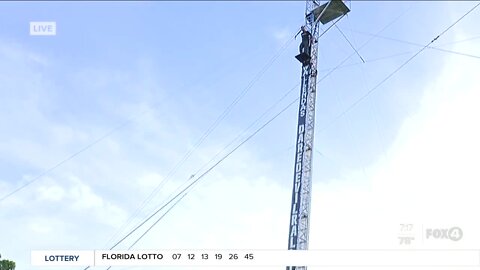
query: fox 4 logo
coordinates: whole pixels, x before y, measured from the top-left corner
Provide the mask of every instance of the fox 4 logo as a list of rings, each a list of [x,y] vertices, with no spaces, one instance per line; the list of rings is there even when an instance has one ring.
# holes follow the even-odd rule
[[[457,227],[451,227],[453,228],[439,229],[427,229],[426,232],[426,239],[444,239],[454,241],[459,241],[463,236],[463,232],[461,228]]]

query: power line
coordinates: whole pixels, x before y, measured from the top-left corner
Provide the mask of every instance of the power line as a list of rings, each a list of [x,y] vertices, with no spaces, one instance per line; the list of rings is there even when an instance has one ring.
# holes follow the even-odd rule
[[[195,184],[221,163],[243,145],[255,136],[262,130],[277,118],[294,104],[300,99],[298,98],[297,98],[288,104],[281,110],[261,126],[239,144],[213,165],[196,179],[170,200],[167,204],[171,203],[174,199],[178,197],[183,193],[187,193],[190,191],[186,191]],[[162,215],[159,219],[163,218],[163,216]],[[155,224],[158,223],[158,219]]]
[[[200,172],[207,165],[211,162],[220,154],[236,141],[252,127],[257,123],[276,106],[288,96],[293,90],[297,89],[298,85],[297,83],[297,85],[290,89],[278,100],[270,107],[259,117],[242,132],[236,137],[220,151],[209,161],[206,163],[191,176],[194,176]],[[154,215],[158,213],[159,211],[163,210],[163,208],[174,200],[177,196],[174,196],[172,199],[165,203],[163,205],[159,210],[154,213]],[[113,248],[114,248],[129,236],[128,234],[127,237],[125,237],[112,247]],[[182,193],[184,191],[190,187],[190,185],[189,185],[181,191],[177,193],[177,195]],[[138,228],[144,224],[146,223],[144,222],[143,222],[137,226]],[[298,100],[298,98],[291,102],[292,103]],[[190,180],[192,177],[188,179]],[[291,103],[288,105],[290,106]]]
[[[289,46],[294,39],[293,35],[273,56],[267,63],[254,77],[248,84],[226,108],[208,128],[202,135],[192,148],[189,149],[184,155],[167,174],[165,178],[155,187],[149,195],[134,212],[126,222],[112,238],[113,238],[129,224],[133,221],[153,198],[158,191],[175,175],[178,170],[210,135],[226,117],[240,100],[245,96],[273,64],[283,53]]]
[[[295,90],[297,89],[300,84],[301,83],[297,83],[295,86],[290,89],[279,99],[271,106],[266,110],[253,122],[232,140],[222,149],[216,153],[214,157],[213,157],[195,172],[193,175],[197,174],[218,157],[218,156],[239,139],[251,128],[256,124],[274,108],[281,102],[291,93]]]
[[[388,37],[380,35],[364,32],[363,31],[351,30],[353,32],[374,37],[397,42],[411,45],[419,47],[424,47],[424,45],[417,43],[403,40],[395,38]],[[480,56],[465,53],[456,51],[439,48],[439,46],[434,47],[430,46],[427,46],[428,49],[431,49],[443,52],[455,54],[469,57],[473,58],[480,59]],[[456,42],[450,42],[452,43],[447,43],[449,44],[453,44],[458,42]],[[464,42],[465,40],[461,41],[458,41],[460,42]],[[446,44],[441,45],[443,46],[448,45]]]
[[[294,90],[298,87],[299,83],[289,90],[275,103],[268,109],[248,127],[234,139],[215,155],[211,160],[204,164],[200,169],[193,173],[190,179],[196,175],[207,165],[211,162],[231,145],[236,141],[247,131],[252,127],[259,121],[276,106],[284,99]],[[154,190],[150,195],[143,203],[141,207],[136,210],[127,223],[137,216],[141,210],[145,208],[146,204],[152,199],[154,193],[158,191],[159,187],[161,187],[166,181],[162,181]],[[280,51],[272,60],[275,60],[284,49],[286,49],[295,36],[288,41],[287,41],[283,47]],[[332,26],[323,31],[320,35],[320,37],[330,30],[338,21],[338,19]],[[217,120],[221,120],[226,116],[221,114]],[[251,88],[247,88],[241,95],[247,94],[245,93]],[[165,179],[167,179],[174,174],[169,173]],[[231,105],[238,102],[239,98],[237,98]],[[207,136],[210,131],[210,127],[206,132]],[[181,162],[186,161],[185,157]],[[200,142],[204,136],[198,141]],[[227,106],[226,112],[229,108]],[[190,151],[187,155],[191,154]],[[214,125],[218,122],[216,121]],[[176,166],[177,168],[180,166]]]
[[[430,46],[430,44],[437,40],[437,39],[461,20],[467,15],[480,5],[480,4],[475,6],[445,30],[427,45],[423,45],[397,39],[382,36],[378,34],[373,34],[360,31],[352,30],[352,28],[348,29],[354,32],[371,36],[377,38],[382,38],[418,46],[421,46],[423,51],[425,48],[434,49],[451,53],[478,58],[478,56],[470,55],[453,51],[440,49],[439,47],[458,43],[463,42],[469,41],[480,38],[480,36],[476,36],[460,40],[450,42],[439,45],[435,47]],[[412,53],[416,51],[408,51],[391,55],[368,60],[365,61],[365,63],[373,62],[390,58]],[[330,73],[326,75],[323,79],[327,77],[335,70],[339,68],[347,67],[356,65],[360,65],[363,63],[353,63],[355,64],[342,65],[338,65],[334,68],[328,68],[318,71],[322,72],[331,71]],[[332,123],[342,116],[348,112],[343,112],[340,117],[339,115],[327,125],[319,131],[321,132],[324,131],[330,127]],[[317,150],[315,151],[324,156]],[[390,78],[389,77],[383,80],[387,80]],[[388,76],[393,76],[393,73]],[[379,85],[375,86],[376,89]],[[406,61],[412,61],[410,59]],[[380,82],[384,84],[384,81]],[[353,54],[349,56],[350,58]],[[416,53],[419,54],[419,52]]]
[[[363,96],[351,105],[341,114],[335,119],[337,119],[341,117],[350,111],[350,110],[367,97],[380,86],[397,73],[401,69],[427,48],[431,44],[433,43],[444,34],[471,12],[480,4],[478,4],[474,7],[455,22],[431,41],[415,54],[391,73],[383,80],[374,87]],[[221,159],[211,167],[199,177],[191,183],[171,200],[167,204],[171,203],[172,201],[183,193],[182,199],[188,192],[187,190],[200,180],[204,176],[224,160],[235,151],[242,145],[254,136],[262,129],[298,100],[298,98],[295,100],[286,107],[263,125],[256,131]],[[166,213],[165,213],[140,237],[142,237],[156,224],[164,217]],[[125,237],[122,240],[122,241],[131,234],[140,227],[137,227]],[[151,218],[158,212],[156,212],[140,225],[142,225]],[[132,246],[139,241],[137,240]],[[163,209],[164,205],[163,207],[159,209]],[[176,203],[178,203],[179,199]]]
[[[328,72],[328,73],[318,80],[317,79],[317,84],[324,80],[340,67],[356,53],[354,52],[345,58],[336,66]],[[390,22],[386,25],[380,30],[376,33],[379,34],[381,33],[397,21],[403,16],[410,10],[412,6],[411,5],[406,9]],[[358,49],[358,51],[359,51],[364,47],[370,43],[374,38],[375,37],[371,37],[371,38],[361,45]]]
[[[283,96],[279,99],[271,106],[259,117],[240,133],[221,150],[210,160],[201,167],[192,175],[193,177],[196,175],[219,155],[235,142],[252,127],[257,123],[275,107],[282,101],[294,90],[299,86],[299,83],[286,92]],[[175,191],[178,194],[167,202],[162,204],[164,205],[159,208],[159,211],[156,211],[152,216],[147,219],[149,219],[155,215],[174,200],[175,200],[177,196],[192,186],[188,184],[188,186],[179,192]],[[131,233],[114,245],[111,249],[115,248],[119,244],[125,240]],[[134,230],[134,231],[145,224],[145,222],[140,223]],[[288,107],[299,99],[298,98],[293,101],[286,107]],[[185,182],[186,184],[192,177]],[[160,220],[157,220],[156,224]],[[160,219],[163,218],[164,214]],[[148,232],[151,228],[147,230]],[[139,241],[138,239],[135,243]]]
[[[39,174],[29,181],[1,197],[0,198],[0,203],[4,200],[18,192],[37,181],[57,168],[66,163],[87,150],[99,143],[110,136],[117,131],[121,129],[137,118],[151,111],[152,107],[143,111],[137,115],[129,118],[117,126],[108,131],[104,134],[87,145],[79,150],[68,156],[56,164]],[[289,45],[294,38],[292,38],[284,44],[284,45],[270,60],[263,68],[254,78],[249,84],[246,89],[247,91],[242,92],[241,96],[243,97],[248,91],[261,77],[278,58]],[[161,103],[165,102],[170,97],[170,95],[163,99]],[[236,98],[234,106],[242,98]],[[156,107],[161,104],[157,103],[152,106]]]
[[[320,132],[324,131],[339,119],[345,115],[366,98],[370,95],[388,80],[392,77],[405,66],[410,62],[417,56],[449,30],[474,10],[480,5],[479,3],[468,11],[456,21],[448,27],[433,39],[426,45],[416,53],[397,68],[393,71],[376,85],[367,92],[353,103],[350,106],[337,116],[319,131]]]
[[[44,171],[27,182],[0,198],[0,202],[1,202],[18,192],[37,181],[41,178],[72,159],[84,152],[105,139],[110,136],[115,132],[119,130],[127,125],[136,118],[148,112],[148,110],[142,112],[138,115],[130,118],[123,122],[119,125],[113,128],[98,138],[76,152],[67,157],[48,169]]]
[[[300,98],[297,98],[293,101],[286,107],[263,125],[252,134],[248,137],[221,159],[200,176],[181,191],[170,200],[151,215],[131,231],[111,248],[112,249],[122,242],[142,226],[149,220],[154,217],[157,213],[165,208],[165,206],[169,204],[189,188],[193,186],[196,183],[204,176],[241,146],[249,140],[276,118],[287,109],[296,102]],[[383,31],[405,14],[410,8],[410,7],[402,13],[396,18],[382,29],[379,33]],[[373,38],[361,46],[363,47],[369,43]],[[333,26],[333,25],[327,29],[321,36]],[[350,55],[347,59],[351,57]],[[84,269],[88,269],[88,267]]]
[[[139,113],[128,118],[117,126],[111,129],[79,150],[68,156],[49,168],[37,175],[27,182],[1,197],[0,198],[0,203],[15,194],[47,175],[56,169],[79,155],[88,150],[102,141],[109,137],[116,132],[128,125],[135,120],[139,118],[149,112],[154,108],[159,106],[171,98],[171,91],[162,101],[154,103],[151,107]],[[190,86],[195,84],[194,82]]]
[[[366,63],[360,62],[350,64],[346,64],[338,66],[326,68],[317,71],[320,72],[328,72],[342,68],[350,67],[352,66],[361,65],[367,63],[377,62],[378,61],[392,58],[400,56],[414,53],[414,51],[404,51],[406,52],[402,52],[385,56],[370,59],[366,59],[365,62]]]
[[[193,178],[197,174],[207,165],[215,159],[220,153],[224,151],[231,145],[247,131],[252,127],[259,121],[267,114],[284,99],[294,90],[298,87],[299,83],[294,86],[294,87],[290,89],[278,100],[270,107],[248,127],[228,144],[220,151],[209,161],[192,175],[189,179]],[[330,30],[333,25],[339,21],[337,20],[332,26],[323,31],[320,35],[320,37]],[[181,193],[182,191],[179,193],[173,198],[161,207],[160,210],[167,205]],[[115,244],[113,248],[119,244],[128,237],[131,233],[125,237]],[[134,230],[134,231],[144,224],[146,223],[144,222],[143,222],[137,226]],[[191,186],[189,185],[184,189],[184,190]],[[291,104],[297,100],[298,100],[298,98],[291,103]],[[159,212],[155,212],[154,215],[155,215]],[[233,150],[231,151],[233,151],[238,148],[238,147]]]
[[[133,230],[114,245],[111,249],[115,248],[117,246],[147,222],[162,210],[175,199],[189,188],[201,178],[205,175],[205,173],[191,183],[186,187],[179,192],[172,198],[165,203],[156,211],[140,224],[136,226]],[[270,107],[258,118],[249,126],[226,146],[219,152],[215,156],[215,157],[225,150],[236,141],[242,135],[252,127],[260,120],[269,112],[282,101],[294,90],[298,87],[298,83],[297,85],[290,89],[278,100]],[[242,145],[249,140],[262,129],[271,122],[292,105],[300,98],[296,98],[296,99],[292,101],[283,109],[267,122],[258,129],[251,135],[244,140],[213,166],[206,172],[208,172],[216,166],[227,157]],[[212,161],[212,159],[200,168],[194,175],[201,171],[206,165]]]
[[[226,159],[227,158],[243,145],[255,136],[262,130],[277,118],[289,108],[299,100],[299,98],[297,98],[291,102],[271,118],[262,125],[240,143],[236,147],[230,151],[218,161],[178,193],[166,203],[158,209],[152,214],[132,230],[114,245],[109,249],[111,250],[117,246],[136,231],[147,222],[151,219],[168,205],[183,194],[190,188]],[[83,269],[85,270],[89,268],[90,266]],[[160,219],[164,217],[164,215],[160,217]],[[158,223],[158,221],[155,222]]]
[[[115,247],[131,235],[135,231],[152,218],[167,205],[170,203],[184,191],[190,187],[200,179],[198,177],[195,181],[190,184],[179,193],[161,207],[136,227],[129,233],[114,245],[111,249]],[[408,8],[397,17],[384,27],[380,31],[379,33],[383,31],[403,16],[411,7]],[[227,157],[240,146],[251,138],[250,136],[238,146],[235,148],[213,166],[214,167],[217,165]],[[335,25],[335,24],[325,30],[320,36],[323,36],[329,29]],[[287,107],[291,106],[295,102],[299,99],[298,98],[293,101]],[[361,46],[363,47],[367,45],[373,38]],[[225,150],[231,143],[224,148]],[[259,128],[262,129],[265,125]],[[289,91],[290,93],[294,88]],[[207,164],[212,161],[211,159]],[[207,171],[208,173],[212,168]],[[273,119],[277,117],[277,114]],[[285,96],[280,99],[283,99],[286,95]],[[280,113],[284,111],[282,110]],[[203,173],[201,177],[204,175]],[[193,176],[196,174],[192,175]]]
[[[188,193],[190,191],[186,191],[170,208],[152,224],[133,244],[132,243],[128,249],[129,250],[143,238],[158,222],[169,213],[171,209],[175,207]]]
[[[188,185],[162,206],[145,220],[136,227],[131,231],[111,248],[112,249],[122,242],[142,226],[149,220],[154,217],[157,213],[165,208],[169,204],[179,196],[190,188],[195,184],[205,175],[209,172],[215,167],[219,164],[242,145],[250,139],[262,129],[282,113],[289,107],[299,100],[297,98],[293,101],[286,107],[263,125],[238,145],[226,155],[195,180]],[[403,15],[406,11],[395,19],[381,30],[382,31],[384,30]],[[277,103],[283,99],[290,92],[298,86],[296,86],[287,92],[287,94],[282,97]],[[162,215],[155,223],[156,224],[166,215]],[[322,35],[331,28],[330,26]],[[232,143],[230,143],[223,149],[225,149]],[[149,231],[154,225],[147,230]],[[234,142],[238,137],[233,140]],[[212,161],[210,160],[207,164]],[[275,103],[273,107],[276,105]],[[135,243],[139,241],[137,240]],[[365,46],[366,44],[362,45]]]
[[[297,98],[291,102],[266,122],[254,132],[216,163],[212,166],[195,180],[186,187],[179,192],[170,200],[161,207],[144,222],[140,225],[142,225],[151,218],[173,201],[180,196],[180,198],[162,215],[132,244],[130,246],[128,249],[129,250],[137,243],[160,221],[167,215],[169,211],[177,205],[188,193],[192,191],[195,185],[202,178],[217,166],[223,161],[240,147],[252,138],[259,132],[268,125],[299,100],[299,98]],[[138,229],[141,226],[136,226],[138,227],[133,230],[113,247],[110,249],[112,249],[121,242]],[[281,101],[286,96],[284,96],[279,100]],[[107,270],[111,268],[110,266]]]
[[[450,53],[466,56],[470,57],[479,58],[479,56],[448,50],[442,49],[439,47],[470,41],[476,39],[480,39],[480,36],[479,36],[469,38],[450,42],[435,46],[428,46],[429,49],[434,49],[445,52]],[[365,63],[370,63],[392,58],[404,55],[415,53],[416,51],[410,50],[389,55],[375,58],[367,59],[366,58]],[[337,69],[349,67],[364,64],[363,61],[362,63],[358,63],[346,64],[334,67],[319,69],[318,72],[328,72]],[[351,30],[354,32],[361,33],[379,38],[384,38],[391,39],[388,37],[384,37],[380,35],[374,34],[359,31]],[[425,46],[420,44],[411,44],[411,42],[406,41],[396,40],[403,43],[408,43],[412,45],[419,46]]]
[[[463,42],[471,41],[475,39],[480,39],[480,36],[475,36],[467,38],[461,40],[449,42],[444,43],[438,46],[443,46],[450,45],[454,43],[458,43]]]

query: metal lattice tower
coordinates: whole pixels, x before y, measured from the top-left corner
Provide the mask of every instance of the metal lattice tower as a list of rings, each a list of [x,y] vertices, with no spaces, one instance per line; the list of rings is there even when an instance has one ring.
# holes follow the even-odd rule
[[[311,201],[312,167],[314,144],[315,107],[316,93],[317,67],[317,61],[319,30],[319,22],[325,24],[333,20],[341,17],[350,11],[344,3],[340,0],[332,0],[322,5],[317,1],[310,1],[306,0],[305,24],[302,28],[302,42],[300,46],[300,54],[295,57],[302,63],[302,68],[300,98],[296,143],[294,174],[294,178],[289,229],[289,235],[288,250],[307,250],[309,241],[309,228]],[[303,270],[307,268],[306,266],[287,266],[287,270]]]

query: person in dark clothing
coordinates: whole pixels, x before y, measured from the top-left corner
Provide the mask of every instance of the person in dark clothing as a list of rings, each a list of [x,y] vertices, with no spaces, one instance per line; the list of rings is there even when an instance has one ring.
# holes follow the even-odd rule
[[[300,54],[301,54],[305,53],[309,58],[310,54],[310,47],[311,35],[302,25],[301,31],[303,32],[301,33],[302,41],[299,47]]]
[[[303,65],[304,66],[308,65],[309,61],[311,58],[311,48],[310,48],[312,40],[312,35],[306,30],[304,26],[302,26],[301,29],[301,34],[302,40],[300,44],[299,49],[300,52],[295,58],[300,61]]]

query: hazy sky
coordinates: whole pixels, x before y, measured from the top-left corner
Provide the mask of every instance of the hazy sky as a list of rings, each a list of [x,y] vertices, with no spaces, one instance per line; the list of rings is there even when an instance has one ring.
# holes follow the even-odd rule
[[[108,249],[132,227],[158,207],[170,194],[299,82],[301,69],[297,59],[299,39],[291,41],[304,20],[305,3],[301,1],[229,2],[4,2],[0,5],[0,198],[122,125],[107,137],[0,203],[0,254],[17,262],[17,269],[48,269],[30,266],[30,249]],[[367,62],[354,55],[332,74],[328,72],[354,52],[335,27],[319,40],[319,80],[328,74],[318,85],[310,248],[398,248],[399,223],[413,223],[417,238],[414,248],[479,248],[480,234],[478,230],[480,125],[479,88],[480,53],[479,10],[474,11],[437,40],[432,46],[477,57],[428,48],[345,115],[337,116],[423,47],[399,41],[426,45],[477,3],[469,1],[462,2],[352,1],[352,12],[337,24]],[[208,174],[135,248],[142,249],[194,248],[217,248],[286,249],[293,171],[297,108],[296,103],[256,136]],[[240,93],[246,89],[245,95],[133,220],[125,225],[135,211]],[[459,242],[421,241],[424,228],[447,228],[461,226],[465,237]],[[56,21],[57,36],[29,36],[30,21]],[[258,123],[256,128],[297,97],[299,90],[295,89]],[[129,239],[117,248],[126,249],[136,238]]]

